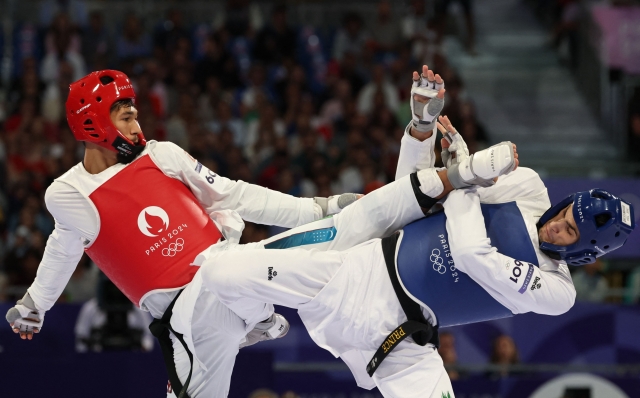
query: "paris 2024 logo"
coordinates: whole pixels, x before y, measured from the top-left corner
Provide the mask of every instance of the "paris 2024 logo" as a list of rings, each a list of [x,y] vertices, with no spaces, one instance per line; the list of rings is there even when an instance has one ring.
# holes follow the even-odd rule
[[[187,224],[183,223],[170,230],[169,225],[169,217],[165,210],[157,206],[149,206],[142,210],[139,214],[137,221],[138,227],[141,233],[156,240],[149,248],[145,250],[146,255],[148,256],[155,252],[161,252],[164,257],[173,257],[183,249],[185,241],[181,238],[177,238],[172,241],[173,238],[187,228]]]

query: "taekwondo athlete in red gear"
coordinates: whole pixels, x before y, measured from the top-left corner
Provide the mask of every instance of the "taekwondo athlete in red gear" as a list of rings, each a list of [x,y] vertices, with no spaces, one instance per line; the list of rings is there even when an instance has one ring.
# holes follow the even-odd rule
[[[208,396],[227,396],[230,373],[240,344],[247,344],[246,335],[256,327],[251,344],[263,339],[282,337],[289,328],[286,319],[274,313],[271,305],[265,304],[266,321],[246,324],[217,302],[213,295],[201,288],[200,263],[205,256],[198,256],[224,237],[227,242],[237,242],[244,227],[244,220],[263,224],[293,227],[313,221],[340,210],[337,198],[297,198],[240,181],[233,181],[215,174],[173,143],[151,141],[147,142],[138,123],[133,84],[125,74],[111,69],[92,73],[72,84],[66,106],[67,120],[75,138],[86,143],[84,159],[51,184],[45,195],[46,206],[55,219],[55,229],[48,240],[36,278],[25,296],[8,312],[6,317],[14,331],[29,340],[42,329],[45,314],[58,299],[83,253],[87,253],[98,266],[133,303],[160,319],[179,293],[184,289],[173,308],[172,327],[182,335],[200,370],[212,368],[212,358],[222,358],[229,366],[219,374],[221,381],[213,380],[204,373],[194,376],[194,390]],[[208,338],[193,338],[192,329],[200,333],[209,326]],[[219,334],[218,345],[208,346]],[[205,320],[216,320],[215,324],[208,325]]]

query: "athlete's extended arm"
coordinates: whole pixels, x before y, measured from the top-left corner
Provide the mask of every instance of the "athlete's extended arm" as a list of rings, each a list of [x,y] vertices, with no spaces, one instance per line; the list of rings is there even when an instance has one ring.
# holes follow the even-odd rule
[[[35,310],[41,314],[40,321],[42,321],[45,312],[51,308],[62,293],[83,254],[84,249],[83,241],[90,241],[96,237],[98,227],[95,214],[87,200],[74,188],[62,182],[56,181],[46,190],[45,201],[48,210],[55,219],[55,228],[47,241],[42,259],[39,265],[36,278],[28,290],[28,297],[23,298],[22,305]],[[29,322],[23,323],[18,320],[25,328],[21,327],[19,331],[22,338],[30,338],[35,330],[34,326],[29,327]],[[14,310],[12,314],[6,314],[10,324],[15,322],[16,314]]]
[[[417,121],[413,120],[407,126],[401,140],[401,145],[395,179],[397,180],[407,175],[422,169],[434,167],[436,158],[434,151],[435,141],[437,134],[435,134],[435,121],[431,128],[426,131],[421,131],[416,127]],[[427,87],[431,86],[439,90],[436,96],[442,102],[440,106],[431,109],[434,122],[440,111],[444,105],[444,82],[440,75],[436,74],[425,65],[422,66],[422,76],[417,72],[413,72],[413,89],[417,86]],[[427,113],[429,113],[429,107],[427,107]],[[424,98],[419,95],[418,98]]]
[[[285,227],[293,227],[313,221],[322,217],[323,213],[311,198],[298,198],[262,187],[241,181],[234,181],[218,175],[207,168],[174,144],[166,142],[156,143],[150,154],[158,166],[169,176],[180,180],[188,186],[207,213],[234,211],[247,221],[268,225],[275,225]]]
[[[47,242],[42,260],[38,268],[36,278],[23,299],[7,313],[6,317],[15,333],[20,333],[21,338],[31,340],[34,332],[38,333],[42,326],[45,312],[51,308],[60,296],[76,267],[83,253],[83,247],[79,236],[56,221],[56,227]]]
[[[555,267],[537,267],[526,262],[503,255],[492,246],[487,234],[480,206],[480,195],[473,190],[454,190],[443,204],[447,215],[447,228],[452,255],[457,269],[467,274],[503,305],[515,313],[533,312],[551,315],[558,315],[567,311],[573,306],[575,299],[575,292],[566,264]]]

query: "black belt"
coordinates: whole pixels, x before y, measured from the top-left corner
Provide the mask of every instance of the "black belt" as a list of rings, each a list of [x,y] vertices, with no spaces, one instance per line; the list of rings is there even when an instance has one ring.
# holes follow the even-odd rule
[[[193,366],[193,355],[187,346],[184,340],[183,335],[178,333],[171,327],[170,322],[174,305],[183,290],[180,290],[176,296],[172,301],[164,313],[161,319],[155,319],[149,326],[150,331],[159,341],[170,382],[175,393],[178,398],[189,398],[187,391],[192,374]],[[171,331],[184,347],[190,360],[191,366],[189,373],[184,385],[180,382],[175,365],[173,354],[174,354],[173,347],[169,332]]]
[[[368,364],[366,369],[369,376],[373,375],[380,364],[393,349],[402,341],[410,335],[417,344],[423,346],[429,343],[439,347],[438,325],[435,327],[428,323],[422,312],[420,305],[410,298],[401,286],[397,273],[395,265],[395,254],[400,234],[396,233],[391,236],[381,240],[383,254],[391,282],[402,308],[406,315],[408,320],[391,332],[378,349]]]

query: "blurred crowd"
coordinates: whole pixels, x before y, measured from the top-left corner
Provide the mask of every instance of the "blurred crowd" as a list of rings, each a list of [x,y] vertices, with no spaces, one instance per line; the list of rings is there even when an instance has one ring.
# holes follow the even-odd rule
[[[464,85],[441,52],[442,30],[422,0],[409,1],[404,15],[395,15],[390,0],[375,2],[375,18],[366,20],[358,12],[347,12],[335,28],[290,24],[286,5],[273,3],[268,10],[244,0],[227,0],[222,11],[205,24],[192,24],[178,8],[169,9],[162,20],[147,20],[132,9],[115,24],[106,25],[103,10],[88,11],[84,1],[42,1],[38,22],[16,21],[13,31],[14,54],[11,80],[3,86],[0,105],[0,171],[0,254],[3,260],[0,270],[0,299],[18,299],[34,279],[46,240],[55,224],[44,205],[43,196],[48,184],[82,159],[83,147],[72,138],[63,112],[69,84],[92,71],[109,68],[121,70],[131,78],[136,91],[140,125],[147,139],[168,140],[180,145],[210,169],[226,177],[247,181],[296,196],[325,196],[345,192],[367,193],[394,179],[401,136],[410,118],[409,95],[412,72],[425,63],[444,77],[447,93],[445,114],[449,116],[473,152],[487,145],[487,134],[474,116],[474,104],[464,98]],[[61,300],[84,301],[91,297],[97,274],[89,259],[83,258]],[[247,225],[244,242],[262,239],[275,231],[259,226]],[[446,11],[449,1],[437,1],[439,9]]]
[[[445,15],[455,3],[465,31],[459,36],[470,54],[475,54],[475,33],[472,0],[409,0],[399,5],[388,0],[372,1],[369,14],[349,10],[331,26],[295,25],[285,3],[260,3],[247,0],[224,0],[222,9],[205,23],[190,21],[180,8],[169,8],[162,18],[152,19],[131,8],[114,23],[107,23],[107,6],[90,10],[83,0],[42,0],[35,20],[14,21],[11,33],[13,46],[9,77],[0,88],[0,301],[20,298],[34,278],[54,221],[47,211],[43,199],[46,188],[57,177],[82,160],[83,146],[75,141],[67,126],[64,110],[69,84],[90,72],[108,68],[122,70],[132,79],[137,95],[140,125],[147,139],[168,140],[178,144],[212,170],[228,178],[244,180],[299,197],[327,196],[344,192],[367,193],[394,179],[401,136],[411,116],[408,98],[412,72],[425,63],[444,78],[447,90],[445,111],[474,153],[490,144],[488,133],[476,118],[474,104],[466,97],[464,83],[447,61],[440,46],[448,31]],[[610,288],[632,287],[624,301],[637,302],[640,295],[640,271],[622,277],[604,276],[602,263],[577,271],[576,287],[585,286],[590,301],[604,301]],[[94,297],[98,271],[85,255],[60,300],[80,303]],[[630,145],[640,145],[639,94],[630,107]],[[265,239],[279,230],[247,223],[242,243]],[[558,1],[560,15],[575,2]]]

